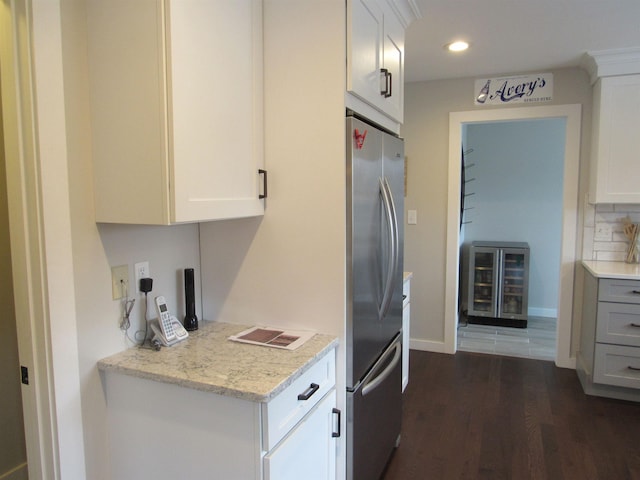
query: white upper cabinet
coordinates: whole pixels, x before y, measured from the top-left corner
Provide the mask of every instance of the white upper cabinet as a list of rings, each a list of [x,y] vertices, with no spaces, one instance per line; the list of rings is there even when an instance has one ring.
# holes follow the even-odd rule
[[[262,4],[260,0],[209,1],[189,0],[145,0],[108,2],[101,0],[89,0],[88,5],[88,44],[96,222],[166,224],[255,216],[264,214],[264,201],[259,198],[264,193],[263,152],[263,101]]]
[[[404,46],[405,28],[400,17],[387,0],[347,0],[347,91],[397,122],[402,124],[403,118],[404,94]]]
[[[640,145],[640,137],[638,127],[640,123],[640,75],[609,76],[599,79],[594,86],[593,125],[589,200],[593,203],[640,203],[640,163],[639,159]]]

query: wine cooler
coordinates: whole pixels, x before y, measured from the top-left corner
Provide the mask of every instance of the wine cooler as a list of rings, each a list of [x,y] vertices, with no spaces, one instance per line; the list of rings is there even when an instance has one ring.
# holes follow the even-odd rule
[[[529,261],[529,247],[527,243],[521,242],[486,242],[476,241],[471,244],[469,252],[467,315],[470,323],[479,323],[523,327],[527,326]]]

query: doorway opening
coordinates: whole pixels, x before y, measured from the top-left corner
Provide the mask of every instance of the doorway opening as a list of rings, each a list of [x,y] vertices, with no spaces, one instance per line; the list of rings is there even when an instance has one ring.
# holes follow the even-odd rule
[[[555,361],[559,273],[562,226],[562,195],[566,118],[545,118],[526,120],[463,124],[462,184],[460,233],[461,251],[460,306],[457,343],[459,350],[507,355]],[[485,265],[474,262],[475,268],[470,269],[470,247],[473,242],[499,242],[504,247],[526,247],[526,257],[507,253],[504,275],[492,275],[493,250],[473,255],[474,259],[491,261]],[[474,278],[469,277],[471,270],[475,270]]]
[[[499,109],[450,113],[450,122],[448,204],[445,297],[445,350],[453,354],[457,349],[457,329],[459,320],[458,301],[460,288],[459,277],[460,260],[459,256],[461,240],[460,231],[461,211],[461,174],[460,147],[463,142],[463,131],[465,125],[551,118],[565,119],[566,125],[564,136],[564,160],[563,165],[560,245],[559,261],[557,267],[557,310],[555,363],[559,366],[575,368],[575,358],[571,358],[571,336],[574,266],[576,258],[576,236],[577,232],[580,123],[581,105],[565,105],[563,106],[552,106]]]

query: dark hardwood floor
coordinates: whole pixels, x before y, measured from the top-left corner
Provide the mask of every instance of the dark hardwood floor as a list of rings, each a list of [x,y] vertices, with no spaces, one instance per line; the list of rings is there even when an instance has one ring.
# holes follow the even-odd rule
[[[547,361],[462,352],[452,355],[410,351],[410,382],[404,394],[402,435],[400,445],[392,457],[383,476],[383,480],[438,479],[492,479],[607,480],[640,479],[640,404],[588,396],[582,392],[575,370],[561,369]]]

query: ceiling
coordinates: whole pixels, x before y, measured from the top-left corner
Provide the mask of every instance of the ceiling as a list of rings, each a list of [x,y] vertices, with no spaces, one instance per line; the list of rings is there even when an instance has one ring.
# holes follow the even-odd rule
[[[584,54],[589,51],[607,50],[640,46],[640,0],[413,0],[423,17],[412,23],[407,30],[405,44],[405,81],[410,82],[466,77],[496,76],[535,71],[540,72],[558,68],[579,66]],[[466,53],[449,54],[442,46],[456,39],[464,39],[472,45]]]

